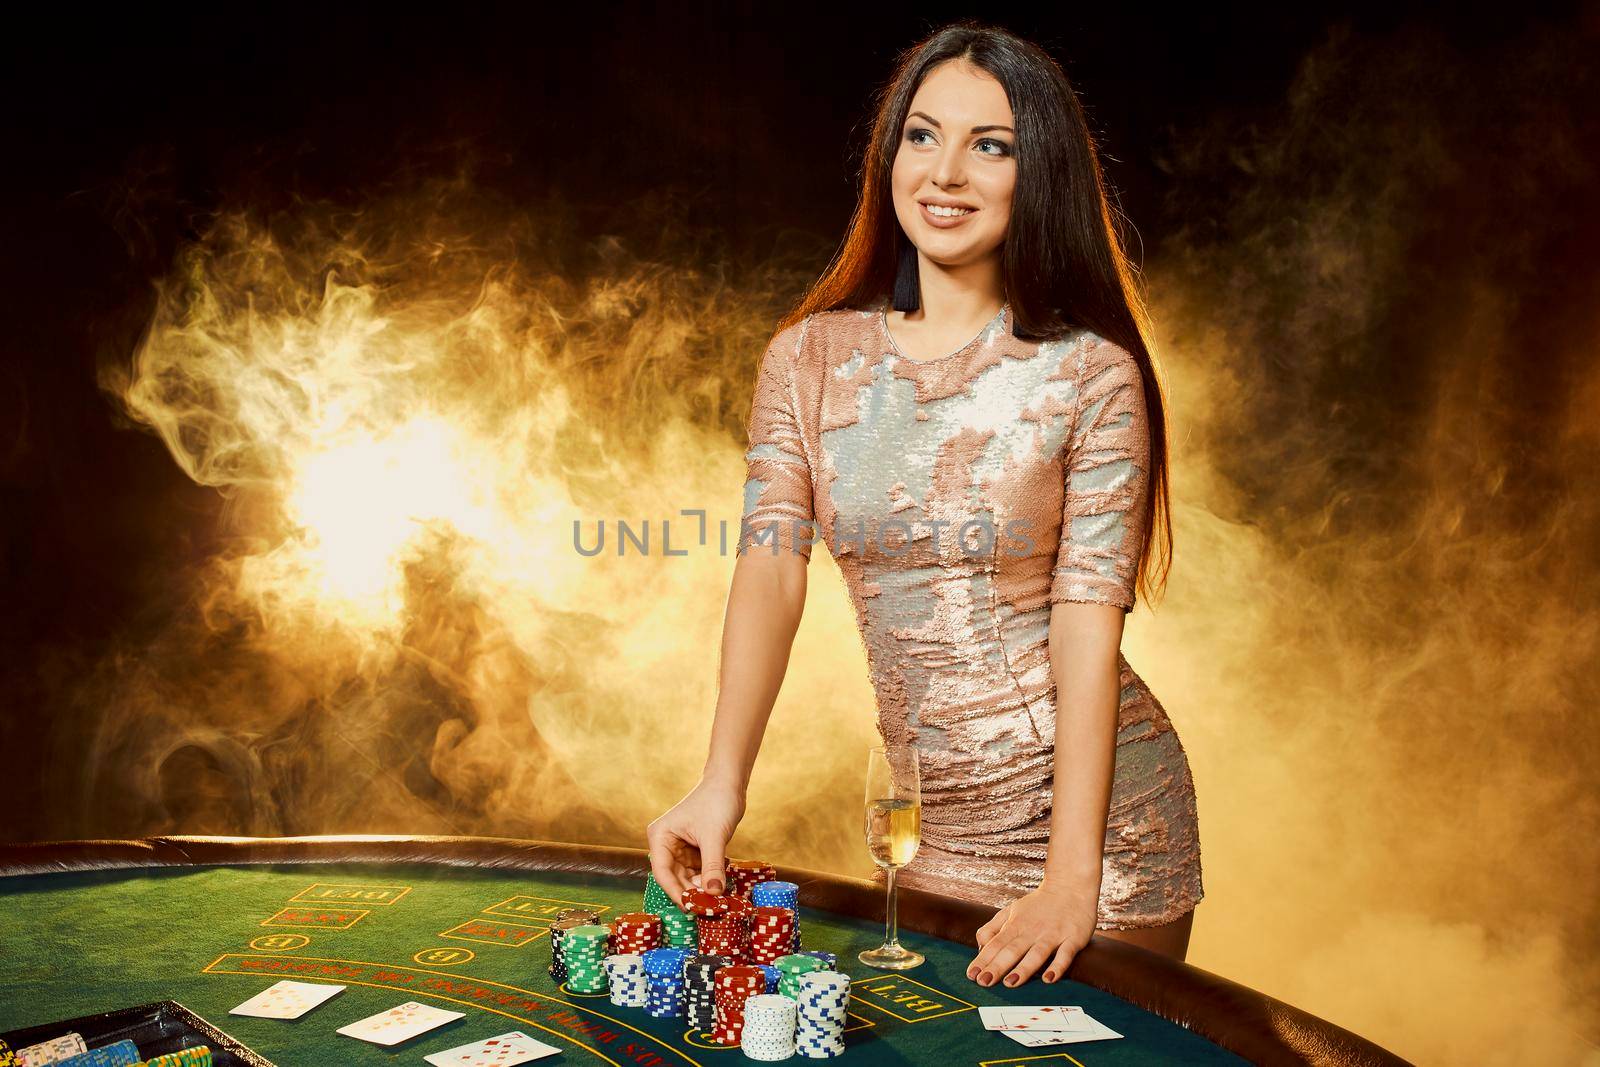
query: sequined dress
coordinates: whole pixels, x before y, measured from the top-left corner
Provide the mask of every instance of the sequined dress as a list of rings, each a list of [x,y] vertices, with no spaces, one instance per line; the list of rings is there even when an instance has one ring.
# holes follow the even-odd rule
[[[964,347],[939,359],[913,360],[898,351],[881,303],[869,308],[817,312],[775,334],[763,355],[751,409],[740,552],[797,551],[809,561],[813,537],[833,554],[856,612],[884,741],[916,745],[923,779],[922,843],[916,858],[898,873],[899,884],[999,907],[1039,885],[1048,848],[1053,781],[1055,690],[1047,645],[1052,602],[1094,601],[1132,610],[1150,449],[1143,386],[1136,360],[1124,349],[1085,329],[1046,342],[1017,339],[1008,305]],[[1104,846],[1097,927],[1125,930],[1170,922],[1194,907],[1203,896],[1195,793],[1186,754],[1163,707],[1119,651],[1120,695],[1112,795]]]

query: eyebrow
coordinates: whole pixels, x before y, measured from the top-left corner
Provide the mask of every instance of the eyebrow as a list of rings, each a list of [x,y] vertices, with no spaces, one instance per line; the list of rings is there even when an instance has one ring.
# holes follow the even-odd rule
[[[972,127],[971,132],[976,133],[995,131],[1002,131],[1010,133],[1014,133],[1011,127],[1003,125],[981,125]],[[941,124],[931,116],[923,112],[912,112],[908,117],[921,117],[937,128],[942,129]]]

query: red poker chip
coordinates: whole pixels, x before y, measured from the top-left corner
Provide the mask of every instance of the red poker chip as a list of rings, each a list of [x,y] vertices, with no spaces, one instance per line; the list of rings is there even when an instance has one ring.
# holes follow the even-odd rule
[[[730,897],[691,888],[685,891],[682,903],[683,910],[698,916],[711,917],[719,917],[728,913]]]
[[[735,962],[734,965],[717,968],[717,986],[729,989],[735,989],[754,982],[766,982],[766,974],[757,966],[745,966]]]
[[[763,882],[777,880],[777,870],[770,864],[760,861],[731,861],[727,866],[730,894],[746,900],[750,899],[754,887]]]

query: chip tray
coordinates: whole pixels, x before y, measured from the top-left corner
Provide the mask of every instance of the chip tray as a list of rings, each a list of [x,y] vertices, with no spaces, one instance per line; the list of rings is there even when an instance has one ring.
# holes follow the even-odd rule
[[[0,1034],[0,1038],[16,1050],[72,1032],[80,1034],[92,1050],[125,1038],[133,1040],[146,1059],[202,1044],[210,1046],[215,1067],[277,1067],[272,1062],[223,1032],[176,1001],[168,1000],[24,1028]]]

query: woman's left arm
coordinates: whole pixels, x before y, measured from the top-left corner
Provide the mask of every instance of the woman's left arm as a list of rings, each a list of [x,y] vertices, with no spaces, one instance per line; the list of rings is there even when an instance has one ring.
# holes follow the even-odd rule
[[[1002,978],[1007,986],[1019,986],[1044,967],[1043,980],[1053,983],[1065,973],[1075,955],[1088,943],[1096,924],[1104,845],[1115,756],[1115,738],[1119,699],[1119,652],[1125,614],[1121,607],[1094,603],[1056,603],[1051,607],[1050,656],[1057,694],[1052,817],[1045,871],[1040,886],[1001,909],[976,934],[981,949],[968,969],[968,977],[986,986]]]
[[[1151,442],[1142,366],[1124,349],[1103,340],[1082,350],[1076,379],[1081,386],[1065,461],[1060,542],[1050,588],[1049,653],[1057,697],[1050,834],[1045,870],[1039,887],[1004,907],[976,933],[980,951],[967,973],[985,986],[1002,979],[1009,985],[1021,985],[1043,966],[1047,983],[1059,979],[1095,928],[1114,761],[1120,690],[1119,654],[1125,615],[1134,605],[1149,497]]]

